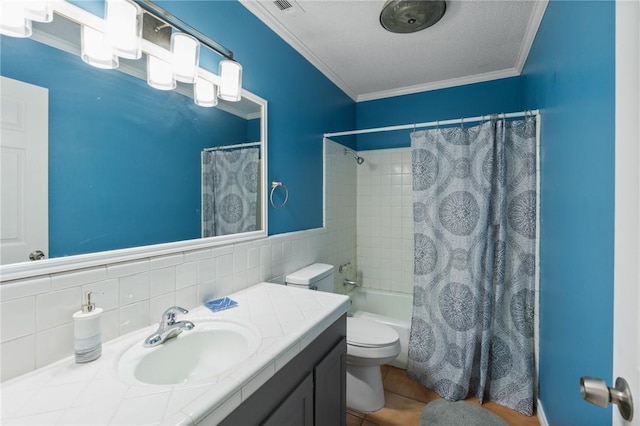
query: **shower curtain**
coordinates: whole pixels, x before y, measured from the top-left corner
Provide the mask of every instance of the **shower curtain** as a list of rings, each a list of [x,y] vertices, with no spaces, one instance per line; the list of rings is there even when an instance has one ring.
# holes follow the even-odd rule
[[[259,148],[255,147],[224,150],[215,150],[203,151],[202,156],[202,237],[217,236],[252,231],[257,229],[257,208],[259,164]]]
[[[488,399],[528,415],[533,413],[534,367],[534,302],[536,215],[536,135],[535,116],[516,121],[491,121],[477,126],[418,131],[411,134],[412,149],[414,205],[414,304],[409,347],[408,375],[449,400],[461,400],[472,394],[481,401]]]

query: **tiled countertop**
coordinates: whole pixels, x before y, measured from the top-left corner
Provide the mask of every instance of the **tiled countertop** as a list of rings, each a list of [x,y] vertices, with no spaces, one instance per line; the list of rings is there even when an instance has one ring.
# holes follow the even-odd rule
[[[73,425],[128,425],[149,424],[194,425],[206,418],[208,423],[216,423],[223,419],[336,320],[349,309],[348,296],[299,289],[276,284],[262,283],[228,296],[238,302],[238,307],[216,313],[200,306],[179,318],[193,321],[197,328],[198,319],[222,319],[250,324],[259,330],[262,339],[257,352],[244,362],[206,383],[165,386],[132,383],[118,377],[117,362],[121,354],[134,344],[139,343],[156,329],[154,325],[103,344],[102,358],[87,364],[76,364],[72,356],[54,364],[8,381],[2,384],[2,424]]]

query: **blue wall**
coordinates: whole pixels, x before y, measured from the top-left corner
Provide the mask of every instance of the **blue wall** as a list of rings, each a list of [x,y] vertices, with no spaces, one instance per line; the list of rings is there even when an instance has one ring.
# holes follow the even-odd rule
[[[610,425],[611,411],[591,405],[580,399],[579,376],[588,375],[605,378],[611,383],[612,357],[614,213],[615,27],[615,2],[579,2],[551,1],[548,6],[522,74],[524,102],[527,108],[542,109],[541,173],[540,382],[540,398],[550,425]]]
[[[443,89],[396,97],[358,103],[356,107],[357,115],[357,128],[359,129],[451,119],[484,115],[493,113],[512,112],[522,110],[520,83],[519,77],[510,78]],[[410,146],[409,130],[360,135],[357,138],[357,150],[363,150],[402,147]]]

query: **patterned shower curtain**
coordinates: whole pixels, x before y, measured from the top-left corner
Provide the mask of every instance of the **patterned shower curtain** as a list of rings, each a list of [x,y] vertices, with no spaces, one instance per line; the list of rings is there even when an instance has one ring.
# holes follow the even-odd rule
[[[257,229],[257,208],[259,165],[259,148],[255,147],[224,150],[202,151],[202,237],[208,237],[253,231]]]
[[[411,136],[412,148],[414,203],[414,303],[409,348],[408,375],[447,399],[459,400],[473,394],[481,401],[488,399],[529,415],[533,413],[534,367],[534,294],[536,218],[536,153],[535,116],[516,121],[493,121],[469,128],[458,127],[414,132]]]

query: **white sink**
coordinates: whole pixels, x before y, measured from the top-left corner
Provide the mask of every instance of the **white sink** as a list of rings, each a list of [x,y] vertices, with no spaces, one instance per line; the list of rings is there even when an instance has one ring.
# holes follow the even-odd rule
[[[120,357],[117,368],[120,376],[129,381],[158,385],[184,384],[211,380],[220,374],[234,367],[251,356],[257,350],[261,339],[258,332],[255,328],[229,321],[203,320],[198,321],[194,320],[195,328],[189,331],[183,331],[180,335],[152,348],[143,348],[142,341],[129,349]]]

